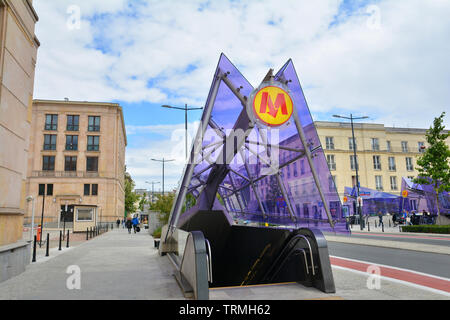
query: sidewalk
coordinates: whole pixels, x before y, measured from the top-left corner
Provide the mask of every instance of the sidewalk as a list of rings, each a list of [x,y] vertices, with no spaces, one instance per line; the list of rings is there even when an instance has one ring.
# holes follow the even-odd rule
[[[7,300],[23,299],[36,300],[44,299],[55,300],[168,300],[181,300],[185,299],[173,275],[175,271],[167,256],[161,257],[153,246],[153,238],[143,230],[137,234],[130,234],[124,229],[115,229],[69,249],[64,249],[58,253],[51,252],[50,258],[38,258],[37,263],[30,264],[24,273],[0,284],[0,299]],[[369,299],[449,299],[448,295],[444,295],[390,280],[382,279],[380,289],[372,290],[367,288],[368,273],[363,272],[354,272],[333,265],[333,274],[337,290],[335,294],[325,294],[313,288],[307,288],[296,283],[232,288],[218,288],[210,290],[210,299],[241,300],[260,300],[283,299],[287,300],[310,299],[345,299],[350,300]],[[78,266],[81,272],[81,290],[67,288],[67,280],[74,275],[66,273],[68,266]]]
[[[172,266],[167,257],[159,257],[157,250],[153,248],[153,240],[144,230],[137,234],[130,234],[124,229],[115,229],[110,231],[70,249],[65,249],[59,254],[53,250],[48,258],[38,258],[37,263],[30,264],[24,273],[0,284],[0,299],[27,299],[34,300],[38,299],[65,300],[140,299],[144,300],[149,299],[184,299],[183,295],[172,275]],[[65,273],[69,266],[79,266],[81,273],[81,290],[69,290],[66,285],[66,281],[72,274]]]

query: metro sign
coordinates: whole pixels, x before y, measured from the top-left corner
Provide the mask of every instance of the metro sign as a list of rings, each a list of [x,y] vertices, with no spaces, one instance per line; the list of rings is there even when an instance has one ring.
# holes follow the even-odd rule
[[[257,122],[270,127],[278,127],[287,123],[293,114],[293,102],[290,96],[286,90],[275,84],[270,84],[258,88],[251,96],[254,98],[250,99],[251,104],[247,109],[252,116]]]

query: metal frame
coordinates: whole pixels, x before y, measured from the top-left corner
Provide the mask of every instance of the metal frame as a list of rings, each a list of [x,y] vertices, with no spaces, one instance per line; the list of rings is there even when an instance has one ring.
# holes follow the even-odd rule
[[[222,181],[230,171],[248,181],[245,187],[252,186],[263,216],[266,217],[266,212],[254,184],[265,177],[252,178],[248,166],[242,153],[244,147],[257,157],[260,161],[272,168],[277,176],[277,181],[287,205],[291,219],[295,220],[295,213],[284,185],[279,175],[282,168],[289,164],[302,158],[306,157],[311,169],[312,174],[331,227],[335,227],[313,161],[313,153],[321,147],[310,150],[299,118],[297,107],[294,105],[293,119],[301,141],[305,150],[267,144],[267,138],[262,130],[257,130],[269,154],[271,148],[275,148],[298,152],[300,154],[281,166],[275,168],[258,154],[251,149],[248,144],[259,144],[246,138],[255,127],[255,123],[247,116],[246,107],[248,98],[240,93],[240,88],[236,88],[228,77],[229,72],[221,70],[218,66],[210,93],[208,105],[204,108],[204,112],[201,121],[201,126],[192,145],[190,160],[186,165],[183,172],[183,178],[178,189],[169,219],[169,231],[166,235],[166,240],[176,227],[179,219],[186,194],[194,188],[189,188],[195,165],[194,160],[198,153],[212,146],[221,144],[215,143],[203,147],[201,141],[209,125],[223,140],[222,144],[224,147],[214,162],[202,156],[202,160],[206,161],[211,165],[194,175],[197,179],[201,173],[211,169],[204,188],[198,197],[197,205],[202,209],[211,209],[214,203],[216,194]],[[234,125],[234,130],[242,129],[245,134],[237,139],[237,144],[233,143],[235,136],[231,134],[227,136],[211,117],[212,109],[216,99],[220,85],[223,81],[241,103],[243,108]],[[229,165],[238,152],[241,156],[248,175],[248,178],[232,169]],[[234,194],[238,200],[238,203],[243,213],[243,207],[238,193],[243,187],[237,190],[233,190],[231,195],[227,195],[224,199]],[[270,71],[264,80],[274,81]],[[217,160],[224,160],[224,163],[217,163]],[[212,154],[211,150],[207,154]],[[234,148],[227,147],[232,145]],[[232,184],[234,189],[234,180]]]

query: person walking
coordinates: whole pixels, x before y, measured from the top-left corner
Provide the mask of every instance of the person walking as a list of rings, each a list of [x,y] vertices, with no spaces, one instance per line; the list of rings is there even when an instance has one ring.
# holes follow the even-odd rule
[[[120,224],[120,219],[117,219],[116,224],[117,224],[117,228],[119,228]]]
[[[134,233],[136,233],[136,228],[137,228],[139,224],[139,221],[136,215],[132,220],[133,230],[134,228]]]
[[[378,213],[379,221],[379,222],[380,227],[383,223],[383,214],[380,210]]]
[[[131,218],[127,218],[127,219],[126,223],[125,223],[128,230],[128,233],[131,234],[131,230],[133,225],[132,226],[132,222]]]

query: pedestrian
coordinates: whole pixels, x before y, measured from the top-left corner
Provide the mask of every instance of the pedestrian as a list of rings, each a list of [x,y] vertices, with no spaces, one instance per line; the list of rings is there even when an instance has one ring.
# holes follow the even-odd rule
[[[397,218],[398,213],[394,213],[392,219],[394,226],[395,228],[396,224]]]
[[[122,219],[122,227],[125,228],[125,219]]]
[[[127,219],[126,223],[125,223],[128,230],[128,233],[131,234],[132,224],[131,218],[127,218]]]
[[[382,225],[383,223],[383,214],[380,210],[378,213],[379,220],[379,224]]]
[[[116,222],[117,224],[117,228],[119,228],[120,224],[120,219],[118,218]]]
[[[136,228],[137,228],[139,224],[139,221],[136,215],[132,220],[133,230],[134,228],[134,233],[136,233]]]

